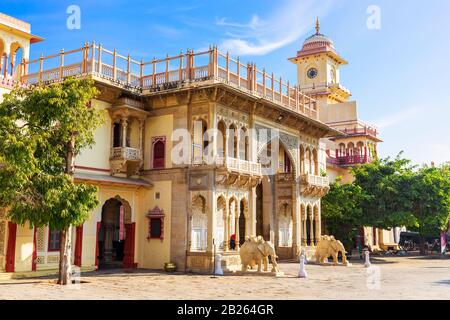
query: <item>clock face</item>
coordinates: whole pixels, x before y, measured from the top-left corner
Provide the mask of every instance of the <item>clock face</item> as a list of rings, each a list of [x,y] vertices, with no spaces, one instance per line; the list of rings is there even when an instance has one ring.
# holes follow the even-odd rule
[[[315,78],[318,74],[318,70],[316,68],[312,68],[307,71],[307,76],[311,79]]]

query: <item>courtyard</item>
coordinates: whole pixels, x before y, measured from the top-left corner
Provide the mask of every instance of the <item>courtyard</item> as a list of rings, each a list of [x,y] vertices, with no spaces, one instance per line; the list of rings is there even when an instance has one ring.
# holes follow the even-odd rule
[[[56,285],[56,276],[9,280],[0,282],[0,299],[43,299],[47,300],[74,299],[164,299],[199,299],[236,300],[259,299],[274,300],[307,299],[315,300],[326,299],[366,299],[370,300],[385,299],[430,299],[434,300],[450,298],[450,260],[436,257],[382,257],[372,258],[373,269],[366,269],[360,260],[354,260],[350,267],[319,266],[311,264],[307,265],[308,278],[304,279],[297,278],[298,263],[281,262],[279,266],[284,275],[280,277],[248,275],[230,275],[219,277],[178,273],[168,274],[163,272],[148,270],[138,270],[127,272],[119,270],[83,273],[81,277],[81,284],[64,287]]]

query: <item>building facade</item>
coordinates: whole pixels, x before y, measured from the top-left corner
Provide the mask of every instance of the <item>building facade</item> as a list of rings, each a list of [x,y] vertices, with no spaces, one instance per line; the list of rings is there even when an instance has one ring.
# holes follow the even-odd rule
[[[379,133],[375,127],[367,124],[359,118],[357,101],[350,101],[351,91],[341,84],[340,68],[349,63],[337,53],[332,40],[320,32],[320,23],[317,19],[316,26],[316,33],[305,40],[302,48],[295,57],[290,59],[297,67],[297,82],[301,91],[315,99],[319,105],[320,115],[320,120],[335,129],[343,133],[343,135],[326,138],[321,140],[321,147],[326,153],[326,172],[332,182],[339,176],[343,183],[353,182],[354,178],[349,169],[353,166],[370,162],[377,156],[377,144],[383,141],[379,137]],[[392,230],[386,230],[370,227],[363,227],[360,232],[365,244],[376,250],[398,249],[400,227]]]
[[[77,154],[75,181],[97,185],[100,204],[82,226],[73,227],[73,263],[85,270],[108,268],[139,268],[162,269],[165,262],[175,262],[182,272],[212,272],[215,251],[220,252],[225,270],[239,269],[239,245],[247,236],[258,235],[274,242],[279,258],[296,258],[301,246],[312,252],[321,235],[320,199],[328,192],[326,152],[321,139],[344,135],[321,120],[318,100],[251,63],[246,65],[213,47],[203,52],[189,52],[143,62],[91,42],[77,49],[29,60],[30,44],[42,39],[31,34],[29,24],[5,15],[0,15],[0,53],[2,60],[0,83],[2,93],[9,91],[15,83],[28,86],[38,83],[58,82],[69,76],[92,78],[100,93],[91,104],[104,112],[106,122],[95,131],[95,147]],[[6,212],[2,211],[0,220],[0,270],[8,272],[22,272],[58,269],[59,231],[44,228],[30,229],[28,225],[18,226],[6,219]]]

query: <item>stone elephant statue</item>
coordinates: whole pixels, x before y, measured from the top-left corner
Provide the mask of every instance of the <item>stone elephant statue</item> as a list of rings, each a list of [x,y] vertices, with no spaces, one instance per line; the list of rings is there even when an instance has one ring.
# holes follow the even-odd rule
[[[338,254],[340,251],[342,255],[343,265],[348,265],[346,254],[347,253],[341,241],[335,239],[334,236],[323,235],[317,245],[315,255],[317,264],[321,264],[325,263],[330,255],[333,259],[333,264],[336,265],[338,264]]]
[[[271,256],[272,262],[272,272],[279,272],[278,267],[276,260],[277,258],[274,245],[269,241],[265,241],[262,236],[254,237],[250,237],[246,236],[244,244],[240,248],[240,255],[242,267],[242,272],[246,272],[249,266],[252,267],[258,264],[258,272],[261,272],[261,266],[263,261],[264,265],[264,271],[268,271],[268,257]]]

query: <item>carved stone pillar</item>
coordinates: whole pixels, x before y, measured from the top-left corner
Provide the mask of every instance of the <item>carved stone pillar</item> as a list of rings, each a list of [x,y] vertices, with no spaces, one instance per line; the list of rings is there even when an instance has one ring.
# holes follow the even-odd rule
[[[224,214],[225,215],[224,224],[224,251],[229,251],[229,237],[230,237],[229,233],[229,229],[230,221],[229,223],[230,218],[229,213],[228,203],[226,203],[226,206]]]
[[[239,251],[240,234],[239,227],[240,209],[240,202],[237,202],[236,204],[237,212],[235,216],[235,239],[236,251]]]
[[[313,213],[310,213],[309,217],[310,221],[310,246],[314,246],[314,218]]]
[[[145,125],[145,119],[139,119],[140,134],[139,137],[139,147],[141,155],[141,159],[140,166],[138,166],[142,169],[144,162],[144,143]]]
[[[292,223],[293,221],[292,230],[292,246],[293,254],[294,258],[296,258],[299,252],[300,242],[300,217],[298,209],[298,200],[297,202],[298,187],[297,183],[294,182],[292,185]]]
[[[127,141],[128,123],[128,118],[122,118],[121,120],[122,138],[121,142],[121,147],[126,147],[127,145]]]

